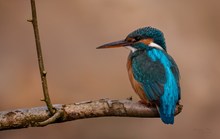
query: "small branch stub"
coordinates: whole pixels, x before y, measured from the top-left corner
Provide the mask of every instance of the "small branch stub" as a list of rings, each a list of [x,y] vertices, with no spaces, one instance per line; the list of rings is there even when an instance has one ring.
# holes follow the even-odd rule
[[[29,22],[33,22],[33,20],[31,19],[26,20]]]
[[[45,71],[43,71],[43,76],[46,76],[47,72]]]

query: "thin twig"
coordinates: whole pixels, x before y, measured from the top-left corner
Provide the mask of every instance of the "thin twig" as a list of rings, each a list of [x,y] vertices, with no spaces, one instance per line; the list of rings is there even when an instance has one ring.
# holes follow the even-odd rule
[[[43,91],[44,97],[43,102],[44,100],[46,104],[51,115],[53,115],[55,112],[55,110],[52,105],[49,95],[47,82],[46,75],[47,73],[44,67],[43,57],[41,48],[39,32],[38,28],[37,17],[35,2],[35,0],[31,0],[32,17],[32,19],[28,21],[32,23],[34,31],[36,45],[38,60],[39,67],[41,78]]]
[[[62,109],[60,110],[58,110],[53,116],[42,122],[36,122],[37,127],[38,126],[42,126],[42,127],[55,122],[64,115],[64,110]]]
[[[132,101],[127,99],[125,100],[100,99],[95,101],[86,101],[78,103],[70,104],[67,105],[57,104],[53,106],[57,109],[57,113],[53,115],[55,116],[50,117],[50,115],[46,107],[38,107],[26,109],[20,109],[9,111],[4,111],[0,112],[0,130],[4,130],[22,128],[41,126],[44,126],[49,124],[58,123],[75,120],[82,119],[100,117],[114,116],[121,117],[128,117],[151,118],[159,118],[159,113],[155,107],[148,107],[141,103]],[[177,105],[176,108],[175,115],[179,114],[182,109],[182,105]]]

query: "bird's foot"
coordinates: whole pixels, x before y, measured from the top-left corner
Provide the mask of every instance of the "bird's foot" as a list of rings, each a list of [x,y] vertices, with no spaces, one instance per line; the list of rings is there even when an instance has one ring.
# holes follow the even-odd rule
[[[129,97],[125,99],[132,101],[133,97],[132,99],[132,96]]]

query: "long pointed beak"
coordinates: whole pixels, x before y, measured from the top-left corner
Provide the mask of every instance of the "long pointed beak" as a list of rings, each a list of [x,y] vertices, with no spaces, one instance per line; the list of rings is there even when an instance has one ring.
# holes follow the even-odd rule
[[[126,40],[122,40],[114,42],[113,42],[102,45],[96,48],[97,49],[110,48],[114,48],[127,46],[131,45],[131,42],[127,42]]]

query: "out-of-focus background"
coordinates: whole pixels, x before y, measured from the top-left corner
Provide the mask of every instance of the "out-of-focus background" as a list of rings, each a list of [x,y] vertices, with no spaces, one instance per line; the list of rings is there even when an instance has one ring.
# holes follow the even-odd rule
[[[220,6],[220,1],[216,0],[203,1],[197,0],[192,1],[134,0],[129,0],[125,1],[121,0],[114,1],[110,0],[67,0],[63,1],[55,0],[52,1],[36,0],[40,34],[43,50],[45,65],[48,72],[48,82],[51,98],[53,103],[70,103],[103,98],[123,99],[132,96],[136,102],[138,99],[131,87],[127,76],[126,65],[127,56],[129,51],[123,48],[119,49],[98,50],[94,49],[101,44],[125,38],[128,33],[140,27],[151,26],[161,29],[165,34],[168,51],[175,59],[181,71],[182,103],[184,105],[182,113],[175,117],[175,124],[171,126],[163,124],[160,119],[134,118],[102,118],[81,120],[51,125],[40,128],[33,128],[13,130],[0,132],[0,139],[15,139],[19,138],[26,139],[32,138],[71,139],[75,138],[80,139],[135,139],[148,139],[146,138],[156,139],[160,138],[167,139],[177,138],[180,139],[207,138],[216,139],[220,137],[219,129],[220,117],[219,107],[220,89]],[[25,20],[31,19],[31,13],[30,2],[26,0],[0,0],[0,111],[22,108],[26,108],[45,105],[40,99],[42,97],[42,92],[36,53],[34,37],[32,25]]]

